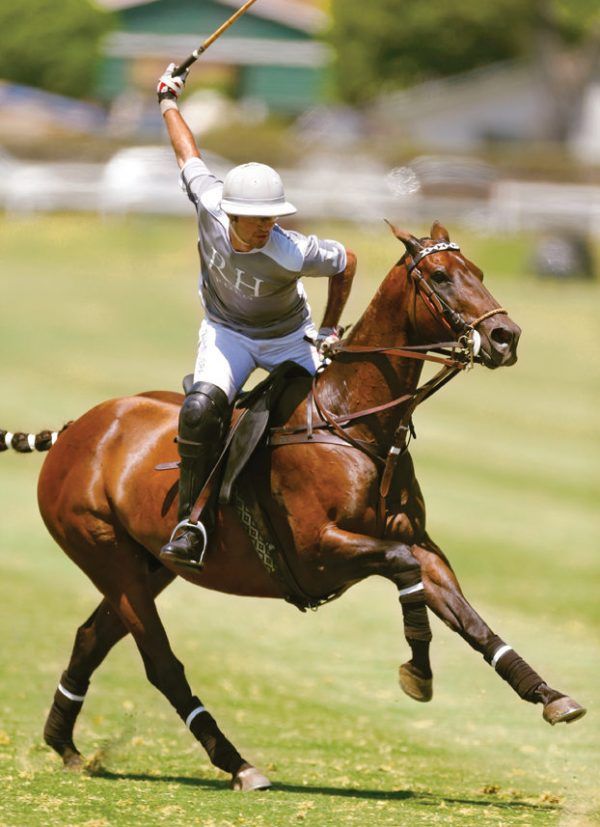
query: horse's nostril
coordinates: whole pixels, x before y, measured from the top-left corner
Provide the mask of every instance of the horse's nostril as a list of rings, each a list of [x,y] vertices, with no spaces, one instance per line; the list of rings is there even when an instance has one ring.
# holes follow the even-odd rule
[[[513,340],[513,336],[512,332],[508,329],[504,327],[495,327],[491,333],[491,338],[496,344],[503,345],[510,345]]]

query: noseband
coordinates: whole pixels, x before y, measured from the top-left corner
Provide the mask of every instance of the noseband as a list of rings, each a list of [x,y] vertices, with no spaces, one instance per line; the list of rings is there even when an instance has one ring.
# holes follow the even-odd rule
[[[459,244],[449,242],[440,242],[421,249],[417,255],[413,257],[412,264],[408,267],[407,272],[429,311],[435,316],[439,318],[450,328],[452,332],[460,336],[469,335],[484,320],[498,314],[508,315],[508,311],[501,307],[491,309],[474,320],[467,322],[459,312],[454,310],[430,282],[426,281],[422,273],[418,268],[418,264],[428,255],[449,250],[460,251]]]

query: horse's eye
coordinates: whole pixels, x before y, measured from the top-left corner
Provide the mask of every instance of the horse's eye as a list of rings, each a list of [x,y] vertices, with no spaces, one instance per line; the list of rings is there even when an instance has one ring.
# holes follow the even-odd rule
[[[446,272],[442,270],[436,270],[431,275],[431,280],[436,283],[440,285],[446,283],[450,280]]]

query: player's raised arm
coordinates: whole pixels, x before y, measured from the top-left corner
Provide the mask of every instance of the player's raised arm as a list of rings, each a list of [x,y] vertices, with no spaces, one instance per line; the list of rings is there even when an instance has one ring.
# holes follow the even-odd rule
[[[177,100],[184,88],[187,72],[183,75],[174,77],[172,73],[176,65],[171,62],[159,80],[157,86],[157,93],[160,108],[177,161],[180,168],[192,157],[200,157],[200,153],[193,135],[178,109]]]

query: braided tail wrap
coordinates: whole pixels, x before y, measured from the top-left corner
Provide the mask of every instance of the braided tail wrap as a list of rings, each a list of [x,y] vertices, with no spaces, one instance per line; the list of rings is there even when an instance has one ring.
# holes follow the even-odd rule
[[[50,450],[60,435],[72,422],[67,422],[60,431],[52,431],[46,430],[42,431],[37,434],[29,434],[22,432],[12,432],[0,429],[0,452],[6,451],[10,448],[20,453],[30,453],[34,451],[44,452]]]

